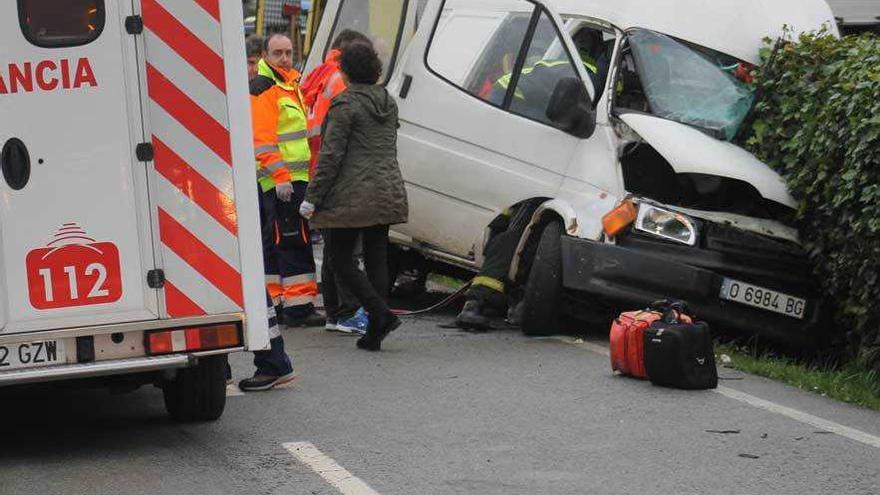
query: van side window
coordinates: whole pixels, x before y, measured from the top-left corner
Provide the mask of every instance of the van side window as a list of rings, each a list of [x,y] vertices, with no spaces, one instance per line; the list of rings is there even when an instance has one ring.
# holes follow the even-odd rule
[[[104,0],[68,0],[61,6],[57,0],[18,0],[18,8],[20,25],[23,33],[27,40],[36,46],[57,48],[83,45],[92,42],[100,36],[105,23]]]
[[[330,37],[331,41],[335,39],[339,33],[346,29],[356,30],[370,38],[383,64],[383,74],[379,82],[386,83],[393,69],[403,25],[406,18],[407,0],[342,0]],[[327,52],[331,48],[328,43]]]
[[[427,56],[427,65],[438,76],[478,98],[500,107],[507,91],[497,83],[504,78],[509,79],[526,37],[529,25],[535,5],[525,0],[516,1],[502,0],[475,2],[471,0],[446,0],[439,17]]]
[[[553,125],[546,113],[555,88],[561,79],[578,78],[578,74],[572,63],[551,19],[543,12],[535,29],[522,69],[519,74],[510,107],[511,112],[546,124]],[[506,90],[511,81],[511,76],[506,76],[495,83]],[[595,62],[583,60],[585,66]],[[587,67],[588,72],[592,67]]]

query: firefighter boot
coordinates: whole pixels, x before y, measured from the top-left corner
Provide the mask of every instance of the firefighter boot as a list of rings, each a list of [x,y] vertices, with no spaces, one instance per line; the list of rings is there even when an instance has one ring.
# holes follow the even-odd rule
[[[483,331],[487,331],[491,329],[491,322],[488,316],[485,315],[483,301],[472,299],[466,302],[462,310],[456,318],[456,325],[460,328],[467,330]]]

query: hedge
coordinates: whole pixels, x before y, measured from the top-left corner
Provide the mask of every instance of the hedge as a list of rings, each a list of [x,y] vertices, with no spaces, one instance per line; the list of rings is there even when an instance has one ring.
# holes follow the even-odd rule
[[[880,369],[880,208],[880,38],[869,35],[839,39],[826,32],[800,35],[798,40],[768,40],[764,66],[755,72],[755,82],[758,99],[750,122],[745,129],[745,146],[782,175],[799,204],[798,220],[802,238],[813,259],[826,296],[836,305],[836,324],[847,330],[849,347],[866,365]]]

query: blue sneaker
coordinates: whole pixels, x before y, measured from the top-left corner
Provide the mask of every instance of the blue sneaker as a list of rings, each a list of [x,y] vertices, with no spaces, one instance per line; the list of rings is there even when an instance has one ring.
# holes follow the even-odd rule
[[[325,323],[325,330],[331,332],[338,331],[338,325],[336,321],[328,318]]]
[[[352,318],[337,323],[336,328],[339,332],[363,335],[365,334],[369,323],[369,317],[363,308],[360,308]]]

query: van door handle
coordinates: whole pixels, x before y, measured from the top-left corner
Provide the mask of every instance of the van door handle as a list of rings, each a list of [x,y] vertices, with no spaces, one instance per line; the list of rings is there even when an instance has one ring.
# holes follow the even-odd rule
[[[14,190],[20,190],[24,188],[29,181],[31,173],[31,166],[29,153],[25,144],[19,138],[9,138],[3,146],[0,156],[0,166],[2,166],[2,174],[7,184]]]
[[[412,82],[412,76],[405,74],[403,83],[399,92],[400,99],[406,99],[410,89]]]

